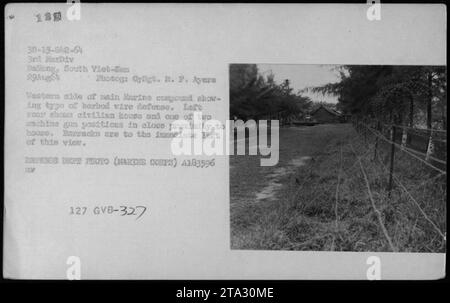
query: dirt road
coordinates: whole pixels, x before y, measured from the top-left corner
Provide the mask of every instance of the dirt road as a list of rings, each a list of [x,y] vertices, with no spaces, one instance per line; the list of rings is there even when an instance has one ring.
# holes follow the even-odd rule
[[[298,175],[301,168],[310,166],[320,154],[326,152],[325,147],[339,138],[346,136],[351,129],[351,125],[319,125],[310,127],[280,128],[280,153],[278,165],[271,167],[260,167],[260,156],[232,156],[230,160],[230,177],[232,232],[232,246],[237,248],[248,247],[248,234],[253,234],[253,229],[258,227],[261,217],[257,215],[266,208],[275,203],[281,207],[289,199],[289,195],[298,188],[301,179]]]

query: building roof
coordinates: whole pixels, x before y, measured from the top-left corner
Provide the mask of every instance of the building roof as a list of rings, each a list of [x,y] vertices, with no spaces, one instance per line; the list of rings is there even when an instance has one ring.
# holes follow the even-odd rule
[[[321,104],[318,108],[311,112],[310,114],[313,115],[319,110],[323,108],[325,110],[329,113],[333,115],[338,116],[340,117],[342,114],[333,109],[328,108],[324,106]]]

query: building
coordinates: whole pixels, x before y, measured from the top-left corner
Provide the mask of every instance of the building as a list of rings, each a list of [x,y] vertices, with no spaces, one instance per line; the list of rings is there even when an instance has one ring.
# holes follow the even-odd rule
[[[319,123],[339,123],[343,122],[344,118],[342,114],[332,109],[326,107],[322,105],[321,104],[318,108],[311,112],[311,116],[313,120]]]

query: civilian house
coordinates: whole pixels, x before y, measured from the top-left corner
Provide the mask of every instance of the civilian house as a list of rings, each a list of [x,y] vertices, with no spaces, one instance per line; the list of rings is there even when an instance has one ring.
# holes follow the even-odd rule
[[[342,114],[332,109],[326,107],[322,105],[321,104],[318,108],[311,112],[311,116],[313,120],[319,123],[339,123],[344,121],[344,118]]]

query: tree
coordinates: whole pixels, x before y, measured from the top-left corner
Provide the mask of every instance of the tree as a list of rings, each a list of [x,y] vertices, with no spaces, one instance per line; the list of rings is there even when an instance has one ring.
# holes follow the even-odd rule
[[[271,73],[265,78],[259,73],[256,65],[240,64],[235,64],[230,66],[230,115],[246,120],[251,119],[258,120],[262,118],[274,118],[283,119],[290,115],[297,114],[303,111],[311,105],[311,100],[307,97],[302,96],[300,92],[294,93],[287,78],[280,84],[276,84],[275,80],[275,76]]]
[[[426,124],[429,129],[433,126],[434,117],[433,113],[437,108],[440,112],[440,125],[446,129],[446,67],[422,66],[341,66],[339,69],[341,78],[339,82],[327,84],[323,86],[310,88],[313,91],[338,96],[338,108],[348,113],[360,115],[376,117],[381,120],[387,120],[391,122],[407,124],[412,127],[416,124],[416,118],[424,113],[426,117]]]

